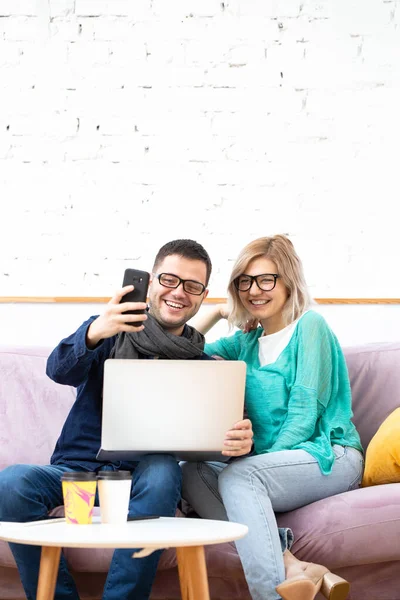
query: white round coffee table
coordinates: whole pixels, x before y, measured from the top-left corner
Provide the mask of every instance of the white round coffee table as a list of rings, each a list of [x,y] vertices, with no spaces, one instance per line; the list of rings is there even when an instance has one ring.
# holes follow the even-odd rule
[[[0,539],[10,542],[42,546],[42,550],[37,595],[37,600],[53,600],[60,557],[62,547],[97,548],[141,548],[132,556],[137,557],[147,556],[156,550],[172,547],[177,548],[177,558],[181,592],[183,600],[209,600],[209,594],[204,549],[205,545],[217,544],[242,538],[248,533],[247,526],[231,522],[200,519],[176,518],[163,517],[156,519],[128,522],[122,525],[101,524],[99,517],[94,517],[92,525],[75,525],[67,524],[64,519],[57,519],[25,523],[0,522]]]

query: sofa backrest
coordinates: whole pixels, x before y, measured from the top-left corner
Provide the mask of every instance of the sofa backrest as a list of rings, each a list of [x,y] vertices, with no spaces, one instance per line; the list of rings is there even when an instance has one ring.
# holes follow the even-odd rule
[[[50,352],[49,348],[9,347],[0,347],[0,468],[17,463],[48,464],[49,460],[65,419],[75,399],[76,393],[74,388],[54,383],[45,374],[47,356]],[[400,405],[400,343],[387,343],[345,348],[344,351],[349,370],[353,396],[354,422],[360,434],[362,443],[365,448],[383,420],[396,408]]]
[[[400,343],[382,343],[368,344],[362,346],[343,348],[349,372],[353,402],[354,422],[359,432],[364,450],[381,424],[391,412],[400,406]]]
[[[14,347],[0,347],[0,470],[11,464],[19,463],[48,464],[55,444],[67,415],[75,399],[75,389],[57,384],[50,380],[45,373],[47,357],[51,350],[44,348]]]

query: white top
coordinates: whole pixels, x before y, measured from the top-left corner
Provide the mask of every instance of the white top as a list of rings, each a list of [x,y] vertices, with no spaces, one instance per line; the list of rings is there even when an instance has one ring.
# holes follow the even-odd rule
[[[85,525],[67,524],[65,519],[57,519],[25,523],[0,522],[0,538],[6,541],[34,545],[64,547],[127,548],[142,548],[161,549],[171,547],[177,547],[207,545],[221,543],[242,538],[247,534],[248,528],[244,525],[225,521],[185,518],[171,518],[163,517],[156,519],[133,521],[118,525],[102,524],[99,517],[94,517],[92,525]]]
[[[259,357],[260,365],[263,366],[274,363],[289,343],[297,324],[298,320],[296,320],[285,328],[273,334],[262,335],[258,340],[259,344]]]

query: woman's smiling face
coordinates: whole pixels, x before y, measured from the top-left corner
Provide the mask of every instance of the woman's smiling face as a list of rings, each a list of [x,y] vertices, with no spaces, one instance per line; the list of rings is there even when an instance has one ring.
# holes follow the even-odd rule
[[[244,307],[250,315],[260,322],[266,334],[275,333],[286,326],[282,312],[289,295],[287,290],[281,278],[277,277],[275,288],[270,291],[264,291],[259,288],[254,280],[250,289],[244,292],[238,291],[239,297]],[[276,266],[274,262],[266,258],[261,257],[251,260],[245,270],[245,275],[255,276],[263,274],[279,274]]]

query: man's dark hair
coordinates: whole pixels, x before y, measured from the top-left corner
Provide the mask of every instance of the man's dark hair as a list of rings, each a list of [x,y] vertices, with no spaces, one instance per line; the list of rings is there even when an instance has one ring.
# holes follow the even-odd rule
[[[187,239],[177,239],[169,242],[162,246],[158,252],[154,261],[153,270],[168,256],[177,255],[187,259],[202,261],[206,266],[206,287],[208,284],[212,268],[211,260],[207,252],[202,245],[193,240]]]

